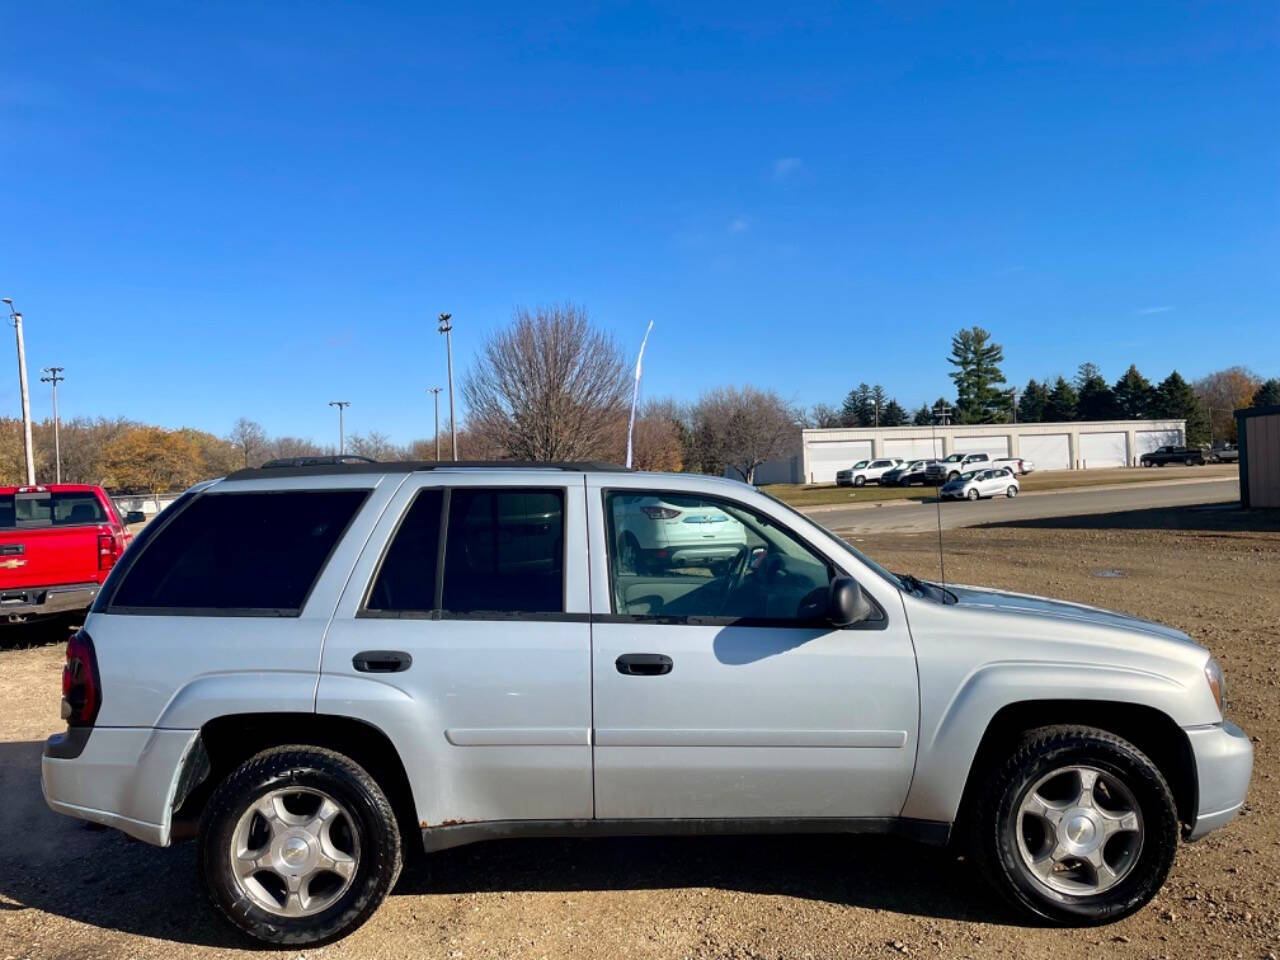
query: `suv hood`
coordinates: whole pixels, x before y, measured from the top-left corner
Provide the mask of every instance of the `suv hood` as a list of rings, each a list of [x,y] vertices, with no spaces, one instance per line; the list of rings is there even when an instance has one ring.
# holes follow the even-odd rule
[[[1032,595],[998,591],[974,586],[960,586],[948,584],[945,588],[955,595],[961,607],[988,609],[999,612],[1055,619],[1135,632],[1162,639],[1178,642],[1203,650],[1183,632],[1151,621],[1091,606]]]

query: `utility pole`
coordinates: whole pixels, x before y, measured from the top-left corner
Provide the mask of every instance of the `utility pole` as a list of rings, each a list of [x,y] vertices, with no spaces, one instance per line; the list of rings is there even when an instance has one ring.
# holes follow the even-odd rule
[[[1016,387],[1009,389],[1008,394],[1010,395],[1011,399],[1012,422],[1017,425],[1018,421],[1017,416],[1019,390]]]
[[[457,461],[456,424],[454,402],[454,394],[451,347],[451,314],[443,312],[438,317],[438,332],[444,334],[446,339],[448,374],[449,412],[451,439],[451,459]]]
[[[41,382],[50,383],[52,387],[52,399],[54,426],[55,454],[55,469],[56,483],[61,484],[62,480],[60,452],[60,424],[57,399],[57,391],[58,383],[67,379],[60,375],[65,368],[58,366],[44,367],[42,372],[48,375],[41,377]]]
[[[426,390],[433,395],[434,403],[434,433],[435,459],[438,463],[440,459],[439,430],[439,394],[443,388],[439,387],[431,387]]]
[[[337,407],[339,414],[340,439],[339,452],[339,456],[345,454],[345,442],[344,413],[345,409],[351,405],[350,401],[331,401],[328,405],[332,407]]]
[[[951,408],[944,402],[938,404],[933,408],[934,418],[939,425],[946,426],[950,424]]]
[[[5,297],[0,300],[9,307],[12,322],[15,328],[20,383],[21,405],[24,429],[24,446],[26,465],[27,485],[32,487],[36,484],[29,396],[22,322],[22,314],[14,309],[12,298]]]

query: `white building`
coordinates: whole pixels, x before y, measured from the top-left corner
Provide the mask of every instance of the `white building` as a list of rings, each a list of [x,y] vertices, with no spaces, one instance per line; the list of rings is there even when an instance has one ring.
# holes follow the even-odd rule
[[[1184,443],[1186,420],[1129,420],[1113,421],[959,425],[954,426],[806,429],[801,432],[800,456],[789,456],[764,464],[757,472],[756,483],[787,482],[834,483],[836,471],[865,458],[896,457],[907,459],[944,457],[957,452],[986,452],[992,457],[1023,457],[1034,461],[1037,470],[1088,469],[1136,465],[1140,456],[1163,445]]]

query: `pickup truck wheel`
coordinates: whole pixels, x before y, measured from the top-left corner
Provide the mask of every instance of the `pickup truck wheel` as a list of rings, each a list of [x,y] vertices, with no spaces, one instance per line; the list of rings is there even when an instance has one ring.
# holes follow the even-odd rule
[[[1091,925],[1114,921],[1137,911],[1157,893],[1172,866],[1180,830],[1170,787],[1156,766],[1137,747],[1108,732],[1088,727],[1056,726],[1029,731],[1010,757],[987,779],[974,823],[974,855],[987,878],[1017,906],[1051,922],[1066,925]]]
[[[1192,457],[1188,457],[1184,459],[1184,465],[1189,467],[1195,465],[1195,461]]]
[[[342,754],[312,746],[282,746],[258,753],[228,776],[216,789],[202,818],[197,847],[198,867],[202,884],[215,907],[235,926],[253,938],[275,944],[319,944],[344,936],[362,924],[379,906],[397,879],[402,865],[401,837],[391,805],[377,783],[360,767]]]

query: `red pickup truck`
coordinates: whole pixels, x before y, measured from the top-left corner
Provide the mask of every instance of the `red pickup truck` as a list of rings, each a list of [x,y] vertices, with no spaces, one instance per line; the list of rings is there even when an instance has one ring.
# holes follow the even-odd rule
[[[132,538],[125,523],[143,519],[133,513],[123,519],[101,486],[64,484],[0,488],[0,622],[18,623],[37,618],[86,610],[91,604],[105,578]]]

